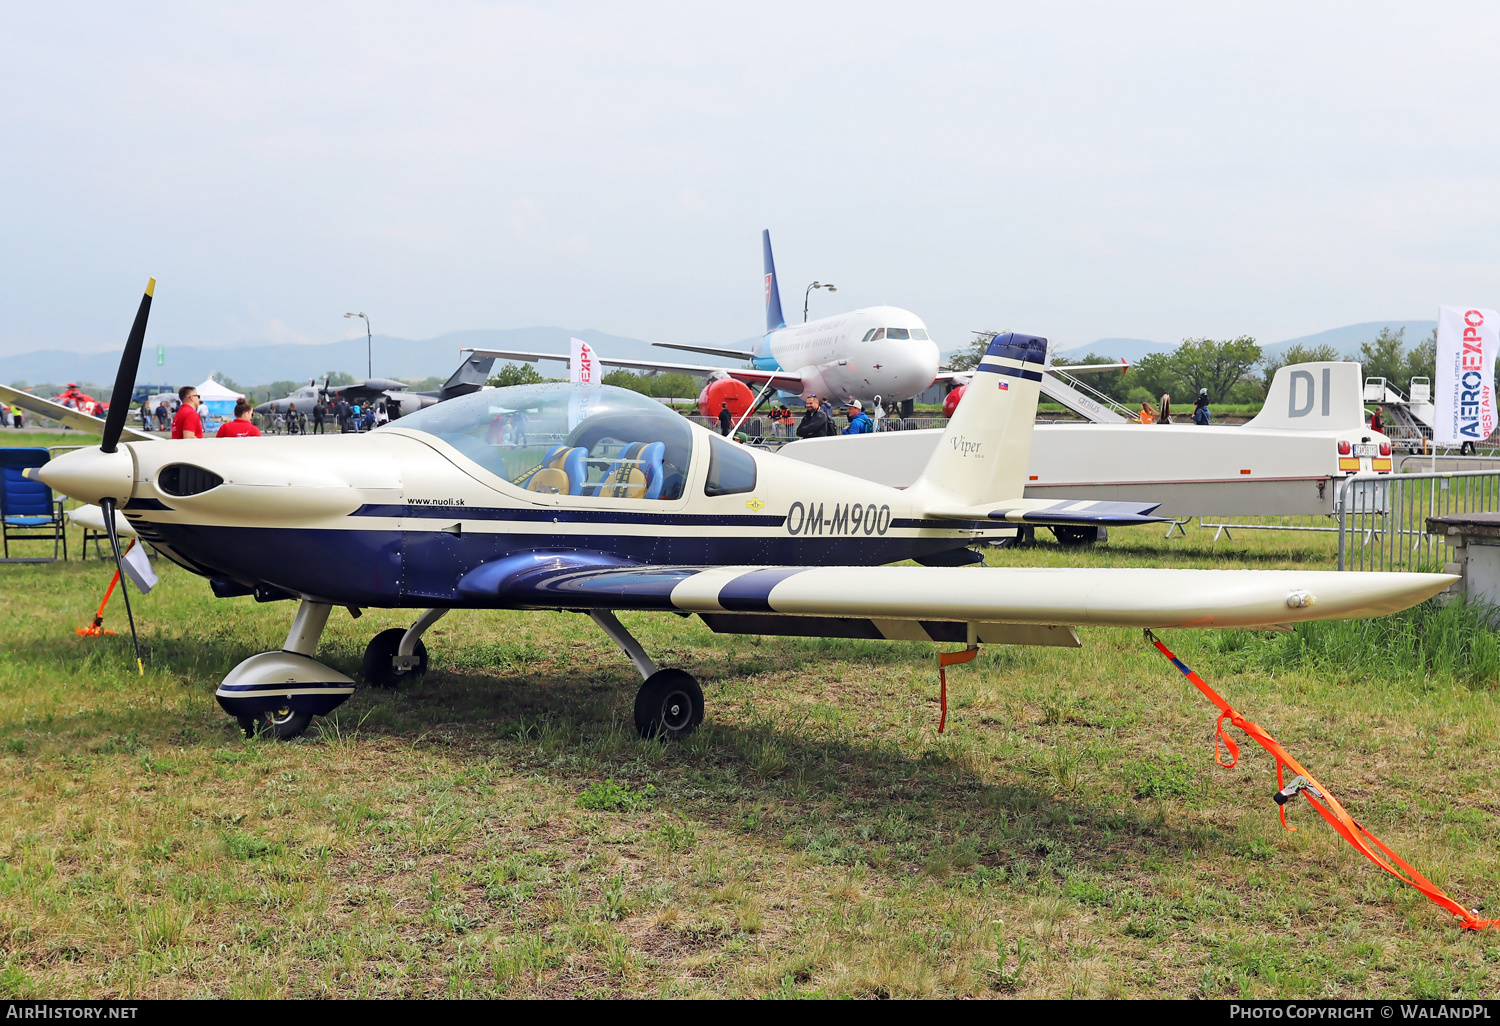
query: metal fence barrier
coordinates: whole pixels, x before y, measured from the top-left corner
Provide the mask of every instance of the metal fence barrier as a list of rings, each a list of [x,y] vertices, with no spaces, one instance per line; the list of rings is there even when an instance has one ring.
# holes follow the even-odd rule
[[[1449,559],[1446,535],[1429,533],[1426,522],[1429,517],[1455,514],[1500,511],[1500,470],[1458,471],[1351,476],[1340,483],[1335,503],[1339,534],[1338,568],[1356,570],[1441,570]]]
[[[1296,515],[1199,516],[1198,528],[1217,529],[1213,541],[1223,536],[1233,539],[1233,530],[1309,532],[1335,533],[1339,530],[1338,522],[1332,514],[1304,514]]]

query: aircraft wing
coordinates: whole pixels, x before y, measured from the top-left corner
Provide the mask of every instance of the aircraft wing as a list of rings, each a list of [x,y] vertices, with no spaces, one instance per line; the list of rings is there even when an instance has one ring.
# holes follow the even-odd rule
[[[699,376],[723,375],[757,386],[768,384],[791,391],[802,391],[803,380],[800,375],[783,371],[766,371],[753,369],[720,367],[607,357],[595,354],[595,358],[599,364],[630,369],[675,372]],[[471,351],[482,356],[492,356],[499,359],[530,361],[549,360],[568,363],[570,358],[565,354],[543,353],[489,349],[475,349]]]
[[[0,401],[19,406],[35,414],[58,421],[76,430],[102,436],[104,420],[61,405],[44,398],[4,385],[0,385]],[[125,441],[150,441],[159,440],[159,436],[131,428],[127,422],[121,435]]]
[[[938,639],[930,623],[968,623],[1063,628],[1082,625],[1145,628],[1273,628],[1302,621],[1385,616],[1434,596],[1458,579],[1452,575],[1429,573],[1357,573],[1340,571],[951,567],[679,567],[634,565],[558,553],[511,556],[476,568],[459,580],[458,593],[472,602],[511,608],[653,610],[700,614],[705,618],[752,613],[772,628],[776,617],[839,619],[839,630],[850,630],[850,621],[868,621],[877,634],[828,634],[823,636],[869,636],[903,640]],[[795,633],[771,629],[744,633]]]
[[[1020,523],[1047,525],[1108,526],[1127,526],[1146,523],[1166,522],[1167,518],[1150,515],[1161,503],[1157,502],[1051,500],[1043,499],[1017,499],[971,507],[929,508],[923,511],[926,517],[971,521],[998,521],[1011,524]]]
[[[1119,363],[1094,364],[1080,364],[1076,365],[1064,364],[1049,364],[1047,370],[1059,371],[1072,374],[1081,373],[1088,373],[1112,370],[1118,370],[1122,372],[1128,371],[1130,365],[1126,359],[1122,358]]]
[[[653,346],[684,351],[744,360],[748,361],[754,358],[754,354],[748,351],[717,347],[700,346],[657,342],[652,342]]]

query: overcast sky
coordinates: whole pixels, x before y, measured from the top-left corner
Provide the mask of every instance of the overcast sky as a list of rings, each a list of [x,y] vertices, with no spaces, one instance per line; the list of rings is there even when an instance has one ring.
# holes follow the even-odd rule
[[[882,302],[913,309],[948,348],[979,327],[1046,334],[1062,347],[1113,335],[1154,339],[1250,334],[1267,343],[1352,322],[1433,317],[1439,303],[1498,305],[1500,9],[1493,4],[777,4],[173,4],[6,3],[0,13],[0,351],[119,348],[147,275],[160,279],[149,342],[329,341],[355,333],[343,311],[367,309],[377,332],[422,339],[452,329],[559,325],[654,339],[728,344],[763,330],[759,231],[771,229],[789,317],[812,278],[838,283],[837,296],[813,296],[814,315]]]

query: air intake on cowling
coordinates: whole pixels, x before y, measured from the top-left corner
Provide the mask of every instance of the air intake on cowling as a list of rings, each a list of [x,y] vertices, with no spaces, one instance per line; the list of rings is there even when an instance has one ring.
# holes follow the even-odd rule
[[[188,464],[174,464],[162,468],[158,475],[157,486],[159,491],[172,496],[182,497],[196,495],[210,490],[222,484],[222,477],[206,469]]]

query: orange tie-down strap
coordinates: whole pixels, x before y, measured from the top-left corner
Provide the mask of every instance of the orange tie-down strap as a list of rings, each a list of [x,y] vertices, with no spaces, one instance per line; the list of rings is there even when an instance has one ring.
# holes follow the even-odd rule
[[[1420,891],[1430,900],[1459,918],[1464,929],[1477,930],[1500,927],[1500,920],[1480,919],[1477,910],[1466,910],[1352,818],[1332,794],[1259,725],[1245,719],[1159,640],[1150,630],[1145,630],[1145,637],[1182,672],[1220,711],[1216,726],[1215,759],[1223,767],[1233,767],[1238,761],[1238,746],[1224,731],[1225,719],[1241,730],[1273,756],[1276,763],[1279,790],[1275,796],[1283,825],[1287,830],[1296,830],[1286,822],[1285,805],[1300,793],[1335,830],[1371,861],[1391,875]],[[1284,769],[1290,769],[1295,776],[1290,785],[1285,782]],[[1221,756],[1221,746],[1229,752],[1227,761]]]

